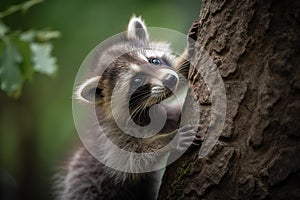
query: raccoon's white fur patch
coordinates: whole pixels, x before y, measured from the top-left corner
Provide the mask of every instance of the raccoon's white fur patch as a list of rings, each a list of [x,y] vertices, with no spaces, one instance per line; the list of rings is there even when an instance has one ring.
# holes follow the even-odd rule
[[[153,49],[146,49],[145,51],[144,49],[145,55],[147,58],[155,57],[160,58],[164,56],[166,54],[164,53],[166,52],[155,49],[151,50]]]
[[[171,53],[170,44],[170,43],[163,41],[159,41],[161,42],[151,42],[149,46],[151,49],[164,50],[164,51],[169,53],[170,51]]]
[[[97,85],[100,79],[100,76],[96,76],[91,78],[86,80],[86,81],[79,85],[79,86],[76,90],[74,94],[75,99],[88,103],[93,103],[93,102],[84,97],[83,96],[83,91],[87,89],[88,88],[89,88],[93,87]]]
[[[139,58],[140,58],[145,61],[148,62],[148,58],[143,54],[139,52],[138,53]]]
[[[138,72],[142,71],[142,70],[140,66],[135,64],[132,64],[128,66],[136,72]]]
[[[165,91],[164,87],[160,86],[155,86],[151,88],[151,93],[154,95],[163,93]]]

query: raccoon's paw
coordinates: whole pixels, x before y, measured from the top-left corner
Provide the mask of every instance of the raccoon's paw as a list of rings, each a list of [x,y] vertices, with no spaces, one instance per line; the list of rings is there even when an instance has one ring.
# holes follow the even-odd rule
[[[197,36],[198,30],[200,26],[200,22],[197,20],[195,20],[192,25],[189,31],[188,36],[190,38],[194,40],[195,41],[197,40]]]
[[[191,57],[194,53],[195,46],[195,42],[197,41],[197,36],[198,30],[200,26],[200,22],[196,20],[195,20],[192,25],[188,33],[188,53]]]
[[[181,151],[186,150],[189,146],[196,147],[200,147],[203,141],[203,137],[202,139],[201,137],[196,135],[197,127],[190,125],[186,125],[178,130],[175,141],[176,144],[173,144],[173,146],[176,150]]]

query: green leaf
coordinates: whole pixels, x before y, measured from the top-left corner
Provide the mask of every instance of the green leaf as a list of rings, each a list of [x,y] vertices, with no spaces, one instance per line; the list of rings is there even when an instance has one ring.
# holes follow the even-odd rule
[[[19,38],[22,40],[26,42],[34,42],[35,36],[35,32],[31,30],[24,32],[20,34]]]
[[[16,37],[17,38],[13,38],[13,42],[20,53],[22,57],[22,62],[20,66],[21,68],[20,67],[24,80],[28,79],[29,80],[33,79],[32,78],[34,73],[34,69],[32,63],[31,57],[32,57],[31,53],[31,49],[30,48],[29,43],[23,41]]]
[[[13,43],[11,43],[8,39],[6,40],[5,41],[5,47],[2,55],[0,61],[0,73],[1,89],[5,91],[8,95],[17,98],[20,94],[23,82],[23,80],[19,65],[22,61],[22,58],[19,53],[15,47]]]
[[[24,32],[20,34],[20,39],[27,42],[40,42],[38,43],[46,42],[52,39],[54,39],[60,37],[60,33],[59,31],[51,30],[44,30],[36,31],[31,30]]]
[[[45,43],[41,44],[37,43],[31,43],[30,47],[32,52],[32,58],[34,65],[34,70],[41,73],[49,75],[52,75],[56,72],[57,68],[56,62],[56,58],[55,58],[51,56],[52,46],[50,43]]]
[[[31,7],[44,1],[42,0],[28,0],[30,1],[23,2],[19,4],[10,6],[10,7],[5,10],[1,12],[0,13],[0,18],[3,18],[12,14],[19,11],[25,12],[26,11]]]
[[[21,4],[19,4],[20,7],[22,11],[26,11],[33,6],[42,2],[44,1],[42,0],[31,0],[26,2],[25,2]]]
[[[40,30],[42,31],[36,31],[36,40],[39,42],[45,42],[50,40],[53,39],[60,37],[60,32],[58,31],[44,30]]]

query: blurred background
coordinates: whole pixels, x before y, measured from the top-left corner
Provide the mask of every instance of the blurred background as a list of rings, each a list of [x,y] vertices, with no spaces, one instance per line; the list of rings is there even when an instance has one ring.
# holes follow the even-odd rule
[[[149,1],[137,0],[75,0],[71,1],[53,0],[47,0],[30,8],[26,13],[18,12],[2,19],[4,23],[17,30],[22,30],[46,28],[50,28],[60,31],[61,36],[53,41],[53,54],[57,61],[58,68],[55,74],[51,77],[40,74],[35,74],[32,80],[24,83],[21,96],[16,99],[8,97],[6,93],[0,90],[0,162],[2,199],[53,199],[52,193],[53,177],[56,171],[67,162],[72,153],[80,143],[73,123],[71,101],[74,80],[81,63],[87,55],[98,43],[115,34],[125,30],[129,19],[133,14],[142,15],[148,26],[169,28],[186,34],[194,19],[198,17],[200,6],[200,0],[153,0]],[[0,12],[12,5],[24,2],[19,0],[0,0]]]

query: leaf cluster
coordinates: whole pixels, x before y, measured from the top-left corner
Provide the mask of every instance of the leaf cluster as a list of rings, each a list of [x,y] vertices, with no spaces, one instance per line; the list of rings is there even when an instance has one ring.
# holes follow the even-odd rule
[[[0,88],[7,93],[8,96],[15,98],[19,97],[21,93],[22,87],[25,81],[32,80],[35,72],[41,73],[47,75],[51,75],[55,74],[57,67],[56,58],[52,56],[53,44],[52,46],[51,40],[60,36],[60,32],[52,30],[26,30],[28,31],[12,30],[10,27],[3,23],[3,18],[18,11],[27,11],[32,6],[43,1],[39,0],[31,0],[20,4],[11,6],[7,10],[0,12]]]

